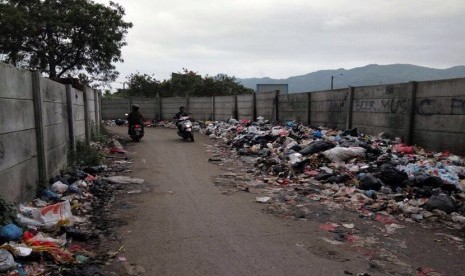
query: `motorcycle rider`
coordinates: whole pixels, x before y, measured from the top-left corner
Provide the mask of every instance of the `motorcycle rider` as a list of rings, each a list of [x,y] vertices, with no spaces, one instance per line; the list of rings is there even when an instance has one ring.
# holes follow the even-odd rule
[[[179,120],[181,117],[188,116],[188,115],[184,110],[184,106],[180,106],[179,108],[179,112],[175,114],[175,119]],[[180,125],[177,121],[176,124],[177,126],[179,131],[181,132],[181,123]]]
[[[128,134],[130,134],[131,128],[132,125],[139,124],[141,125],[141,133],[144,134],[144,126],[143,121],[144,123],[144,118],[142,114],[140,113],[139,109],[139,105],[135,104],[132,105],[132,110],[127,117],[128,125]]]

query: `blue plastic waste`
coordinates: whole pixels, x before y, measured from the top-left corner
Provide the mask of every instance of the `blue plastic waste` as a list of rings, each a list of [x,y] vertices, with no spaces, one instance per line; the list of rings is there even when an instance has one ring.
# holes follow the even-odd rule
[[[14,224],[9,224],[0,228],[0,236],[3,240],[7,241],[11,241],[20,239],[21,238],[23,234],[23,230],[21,228]]]
[[[322,138],[323,136],[322,132],[319,130],[313,132],[313,136],[316,138]]]
[[[44,189],[41,194],[40,199],[46,201],[57,201],[61,198],[57,194],[52,191],[48,189]]]

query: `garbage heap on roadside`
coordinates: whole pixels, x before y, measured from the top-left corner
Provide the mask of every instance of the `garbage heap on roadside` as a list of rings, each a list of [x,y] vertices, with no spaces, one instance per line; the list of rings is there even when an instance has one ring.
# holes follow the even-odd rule
[[[288,122],[283,125],[271,125],[260,116],[256,122],[231,119],[227,122],[207,122],[201,132],[215,139],[220,139],[236,151],[237,155],[252,158],[257,172],[274,192],[270,194],[270,200],[280,203],[300,207],[309,201],[318,201],[333,208],[348,208],[358,211],[362,216],[373,217],[388,216],[411,221],[419,221],[430,220],[443,222],[454,228],[462,228],[465,224],[465,161],[462,157],[445,152],[434,153],[421,148],[403,144],[401,140],[386,133],[374,136],[358,133],[357,128],[343,131],[325,128],[312,128],[293,122]],[[301,216],[305,217],[305,213],[297,212]]]
[[[98,265],[107,262],[99,253],[101,235],[107,235],[110,230],[105,218],[107,211],[107,207],[113,198],[113,193],[121,182],[135,180],[124,176],[116,176],[127,168],[127,161],[117,156],[126,154],[118,141],[113,139],[107,144],[93,144],[105,154],[112,157],[112,161],[108,165],[90,166],[83,166],[70,168],[53,178],[47,188],[41,190],[33,201],[21,204],[16,208],[2,201],[1,208],[3,213],[0,228],[0,274],[5,275],[101,275]]]

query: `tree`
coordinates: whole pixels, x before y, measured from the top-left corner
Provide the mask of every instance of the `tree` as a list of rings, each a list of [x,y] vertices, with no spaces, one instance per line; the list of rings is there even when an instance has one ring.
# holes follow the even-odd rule
[[[161,86],[159,82],[152,76],[146,74],[142,74],[138,72],[125,77],[127,78],[129,86],[128,91],[128,95],[135,97],[156,97],[161,90]]]
[[[113,95],[117,97],[157,97],[158,95],[162,97],[187,97],[191,96],[195,97],[210,96],[220,96],[246,94],[254,94],[253,90],[245,87],[237,81],[235,77],[231,77],[224,74],[219,74],[215,77],[205,76],[204,78],[200,75],[193,71],[183,68],[183,72],[173,73],[171,79],[160,82],[156,80],[153,76],[137,72],[126,77],[128,85],[128,89],[121,89]]]
[[[132,24],[123,20],[125,13],[124,8],[118,4],[110,2],[109,6],[96,3],[90,0],[0,0],[0,57],[4,56],[3,61],[25,69],[39,70],[47,74],[51,78],[58,78],[73,74],[89,82],[102,84],[115,80],[118,74],[113,63],[123,62],[121,55],[121,48],[126,45],[125,37]]]

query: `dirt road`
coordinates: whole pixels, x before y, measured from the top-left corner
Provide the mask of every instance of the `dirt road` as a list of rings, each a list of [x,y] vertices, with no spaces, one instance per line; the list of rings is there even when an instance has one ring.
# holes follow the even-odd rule
[[[222,172],[218,166],[209,163],[204,144],[208,143],[207,138],[197,134],[195,143],[183,142],[171,129],[147,129],[143,142],[127,145],[133,160],[132,175],[144,179],[153,185],[152,192],[130,196],[135,208],[122,210],[129,219],[128,225],[121,227],[122,241],[126,250],[125,255],[129,263],[145,267],[145,275],[342,275],[346,274],[354,275],[368,271],[369,265],[365,260],[356,257],[344,256],[309,243],[310,238],[315,235],[315,225],[306,221],[284,220],[262,212],[262,205],[255,202],[255,195],[244,193],[225,196],[212,184],[212,178]],[[111,128],[112,132],[125,136],[125,128]]]

